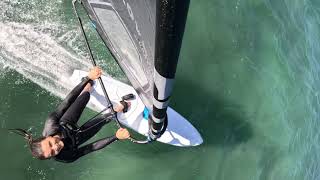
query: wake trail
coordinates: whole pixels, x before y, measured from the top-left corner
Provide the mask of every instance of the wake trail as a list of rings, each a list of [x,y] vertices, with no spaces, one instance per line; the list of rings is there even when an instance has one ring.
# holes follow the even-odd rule
[[[72,83],[68,82],[68,80],[74,69],[88,70],[91,66],[88,60],[84,57],[75,53],[71,53],[60,44],[59,43],[65,38],[73,40],[76,36],[72,36],[77,33],[68,32],[59,38],[57,39],[42,31],[37,26],[12,22],[6,23],[0,22],[0,63],[5,67],[13,69],[50,92],[60,97],[64,97],[67,91],[71,89]]]

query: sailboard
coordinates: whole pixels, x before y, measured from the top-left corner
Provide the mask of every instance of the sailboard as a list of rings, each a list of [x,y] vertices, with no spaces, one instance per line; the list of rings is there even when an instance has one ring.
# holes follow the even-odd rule
[[[131,104],[126,113],[117,113],[118,119],[122,124],[145,136],[148,136],[149,127],[149,123],[147,118],[145,115],[145,105],[142,101],[133,87],[110,77],[111,76],[103,75],[102,80],[106,86],[105,87],[108,93],[110,99],[113,105],[117,104],[122,100],[122,96],[126,95],[131,93],[135,95],[135,99],[129,101]],[[166,130],[156,141],[176,146],[196,146],[202,143],[202,139],[200,135],[194,127],[182,116],[171,108],[169,107],[167,111],[169,121]],[[95,83],[93,88],[88,106],[92,109],[98,112],[108,107],[108,103],[105,98],[103,94],[101,85],[99,83]],[[81,80],[81,78],[87,75],[87,71],[75,70],[70,78],[74,85],[78,84]]]
[[[125,88],[122,83],[109,77],[103,77],[106,84],[111,83],[117,86],[134,91],[137,96],[137,101],[141,102],[142,107],[137,114],[140,114],[146,111],[150,112],[147,118],[149,122],[147,135],[144,129],[141,134],[145,135],[152,140],[157,140],[169,132],[168,128],[174,124],[185,130],[180,132],[179,136],[186,137],[189,142],[184,144],[180,142],[180,146],[195,146],[201,144],[203,141],[200,134],[191,124],[175,111],[169,107],[169,101],[172,93],[179,56],[189,5],[189,0],[84,0],[78,0],[83,6],[93,24],[104,43],[127,77],[131,85]],[[126,125],[139,132],[136,128],[127,123]],[[117,97],[109,95],[109,100]],[[170,143],[174,145],[179,145],[179,143]],[[197,139],[190,143],[192,138]],[[185,121],[190,124],[180,123]],[[79,70],[74,72],[79,74]],[[167,143],[170,141],[160,141]],[[194,137],[189,136],[191,133]],[[113,90],[109,90],[108,94]]]

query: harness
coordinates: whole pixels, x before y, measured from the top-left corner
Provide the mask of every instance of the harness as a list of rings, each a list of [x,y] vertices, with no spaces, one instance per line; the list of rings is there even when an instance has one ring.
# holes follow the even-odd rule
[[[114,113],[111,112],[108,116],[105,117],[100,121],[90,127],[86,129],[80,129],[80,127],[76,124],[65,122],[61,122],[59,123],[63,133],[65,137],[71,139],[72,149],[76,149],[76,148],[79,144],[79,138],[78,134],[86,131],[96,126],[107,119],[116,117],[116,112]],[[88,120],[89,121],[95,118],[100,115],[105,111],[109,109],[107,108],[106,108],[99,112]]]
[[[65,138],[67,138],[71,140],[72,149],[76,149],[77,145],[79,144],[78,137],[77,135],[80,130],[78,126],[74,124],[62,122],[61,124],[60,122],[60,126],[62,130],[62,132]]]

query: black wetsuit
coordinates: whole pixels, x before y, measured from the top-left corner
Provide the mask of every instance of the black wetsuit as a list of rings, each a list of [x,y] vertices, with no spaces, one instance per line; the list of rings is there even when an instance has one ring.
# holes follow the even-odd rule
[[[106,124],[111,121],[114,116],[114,114],[109,113],[92,119],[85,123],[78,129],[77,123],[79,119],[81,114],[90,98],[90,92],[85,92],[81,93],[83,89],[90,80],[90,79],[86,77],[73,89],[55,111],[51,113],[46,121],[44,129],[42,133],[44,137],[58,135],[62,136],[62,141],[64,142],[64,146],[58,155],[55,156],[54,159],[61,162],[72,162],[76,160],[80,157],[85,155],[91,152],[101,149],[105,147],[111,143],[117,140],[116,136],[107,137],[86,145],[80,146],[82,144],[93,136]]]

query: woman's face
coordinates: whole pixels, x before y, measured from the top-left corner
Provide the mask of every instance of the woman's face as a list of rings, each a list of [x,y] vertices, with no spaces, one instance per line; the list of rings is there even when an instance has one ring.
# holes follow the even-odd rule
[[[62,140],[58,137],[54,136],[55,137],[49,136],[40,142],[41,146],[41,147],[43,154],[45,158],[49,158],[57,155],[61,150],[64,146],[64,144]]]

